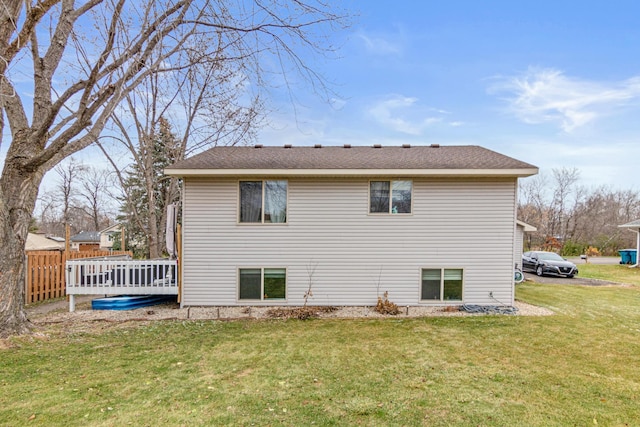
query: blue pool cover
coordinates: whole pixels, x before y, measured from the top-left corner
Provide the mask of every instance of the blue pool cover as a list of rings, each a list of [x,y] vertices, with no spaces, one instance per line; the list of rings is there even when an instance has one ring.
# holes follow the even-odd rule
[[[139,296],[125,296],[109,297],[94,299],[91,304],[93,310],[129,310],[169,302],[176,302],[176,295],[141,295]]]

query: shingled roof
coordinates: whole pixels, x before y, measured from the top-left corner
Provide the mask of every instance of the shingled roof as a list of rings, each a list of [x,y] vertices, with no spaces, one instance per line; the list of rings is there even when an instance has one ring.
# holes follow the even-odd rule
[[[421,175],[444,175],[529,176],[539,172],[535,166],[478,146],[441,146],[437,145],[425,146],[343,146],[279,147],[258,145],[253,147],[216,147],[175,164],[165,169],[166,174],[180,176],[203,176],[257,174],[316,175],[332,174],[357,175],[376,173],[385,173]]]
[[[640,220],[636,220],[622,225],[619,225],[619,227],[624,228],[636,228],[640,229]]]
[[[76,243],[100,243],[100,233],[91,231],[81,231],[81,232],[71,237],[69,241]]]

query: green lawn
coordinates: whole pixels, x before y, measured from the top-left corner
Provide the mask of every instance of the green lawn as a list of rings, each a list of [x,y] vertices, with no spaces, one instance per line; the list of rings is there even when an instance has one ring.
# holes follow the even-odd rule
[[[630,268],[626,265],[615,264],[613,265],[599,265],[590,263],[588,264],[578,264],[579,274],[580,277],[591,278],[611,281],[621,283],[634,284],[640,286],[640,268]]]
[[[519,299],[554,309],[557,315],[544,317],[497,316],[367,320],[209,321],[108,324],[94,322],[89,332],[65,333],[60,325],[50,325],[44,330],[48,337],[29,337],[10,340],[11,347],[0,349],[0,425],[118,426],[123,425],[274,425],[295,426],[390,425],[467,426],[640,425],[640,287],[594,287],[523,284],[517,287]]]

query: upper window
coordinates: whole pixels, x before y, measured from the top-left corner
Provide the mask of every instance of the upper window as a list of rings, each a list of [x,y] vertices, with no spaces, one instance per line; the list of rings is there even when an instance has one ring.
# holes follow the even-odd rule
[[[391,180],[393,181],[370,181],[370,213],[399,214],[410,214],[412,206],[412,181]]]
[[[287,214],[287,180],[266,180],[264,181],[240,181],[240,223],[285,223]]]
[[[422,269],[421,300],[442,301],[462,301],[463,295],[463,269]]]

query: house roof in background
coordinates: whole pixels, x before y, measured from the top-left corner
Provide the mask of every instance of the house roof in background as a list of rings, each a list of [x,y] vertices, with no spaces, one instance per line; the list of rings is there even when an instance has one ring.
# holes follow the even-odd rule
[[[83,231],[71,237],[70,240],[71,242],[80,243],[100,243],[100,232],[92,231]]]
[[[108,227],[107,227],[99,232],[100,234],[107,233],[109,234],[122,231],[121,230],[121,224],[114,224]]]
[[[619,227],[624,228],[640,228],[640,219],[621,225],[619,225]]]
[[[531,225],[519,220],[516,220],[517,225],[523,227],[523,231],[526,232],[533,232],[537,231],[537,228]]]
[[[470,175],[477,176],[529,176],[538,173],[538,167],[479,146],[411,146],[406,144],[402,146],[327,146],[298,147],[286,146],[282,147],[257,145],[252,147],[215,147],[166,168],[165,173],[178,176],[253,175],[366,175],[386,173],[411,175],[450,176]]]
[[[62,241],[58,240],[61,238],[50,238],[42,234],[28,233],[25,250],[29,251],[36,250],[64,250],[65,246],[64,239]]]

